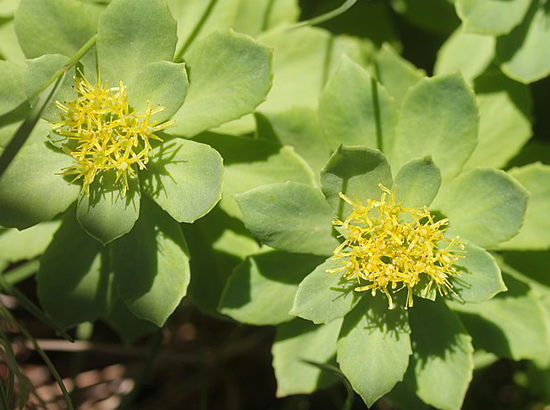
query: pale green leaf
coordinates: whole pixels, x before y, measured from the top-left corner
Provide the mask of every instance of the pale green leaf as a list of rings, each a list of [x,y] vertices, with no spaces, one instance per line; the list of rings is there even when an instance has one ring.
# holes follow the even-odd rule
[[[488,35],[499,36],[508,33],[521,22],[527,11],[532,1],[530,0],[508,0],[504,1],[498,0],[455,0],[457,12],[463,22],[465,32]]]
[[[413,349],[411,377],[405,378],[424,402],[442,410],[460,410],[467,390],[473,375],[473,349],[471,338],[457,316],[442,302],[419,301],[409,313],[411,330],[411,341]]]
[[[114,279],[118,293],[125,302],[132,313],[139,318],[147,320],[161,327],[179,304],[186,293],[190,278],[189,257],[186,243],[178,223],[151,201],[144,197],[142,201],[141,214],[132,231],[111,245],[112,263],[114,274]]]
[[[338,194],[343,193],[353,200],[355,198],[362,203],[366,203],[367,199],[379,199],[382,193],[379,184],[391,189],[392,183],[392,178],[390,166],[384,155],[378,150],[358,146],[352,147],[340,146],[336,152],[332,155],[321,172],[321,183],[322,189],[328,201],[340,217],[352,209]]]
[[[463,168],[468,169],[480,166],[489,166],[497,168],[502,168],[517,154],[532,135],[531,122],[531,96],[528,86],[513,81],[498,72],[491,72],[477,78],[475,82],[476,94],[480,116],[478,144]]]
[[[395,126],[397,120],[393,101],[384,88],[373,79],[366,70],[348,58],[344,56],[340,67],[329,80],[321,96],[319,103],[319,119],[330,146],[334,149],[341,144],[352,145],[361,145],[371,148],[377,148],[383,151],[392,146]]]
[[[177,64],[166,61],[155,61],[148,64],[139,70],[133,83],[128,86],[128,93],[130,105],[134,108],[137,113],[144,113],[149,102],[151,110],[159,106],[165,108],[161,112],[151,116],[151,121],[162,121],[169,120],[180,109],[184,102],[186,97],[188,86],[188,82],[187,75],[184,64]]]
[[[451,179],[457,175],[473,151],[477,142],[478,122],[478,114],[473,92],[468,86],[460,75],[447,75],[422,79],[416,86],[410,88],[401,107],[395,137],[392,154],[389,158],[393,168],[398,169],[407,162],[411,160],[431,155],[434,161],[440,168],[443,181]]]
[[[0,260],[10,262],[14,262],[26,259],[32,259],[42,254],[48,246],[60,224],[59,220],[41,223],[23,231],[12,229],[4,231],[0,231]]]
[[[525,217],[525,222],[518,234],[509,241],[503,243],[498,247],[504,249],[515,249],[544,250],[550,248],[550,166],[543,165],[539,163],[535,163],[521,168],[514,168],[509,171],[512,176],[517,179],[530,194]]]
[[[278,327],[272,349],[273,365],[277,382],[277,398],[295,394],[308,394],[333,383],[335,379],[331,374],[305,362],[306,359],[318,363],[330,363],[335,360],[336,352],[336,345],[342,322],[341,318],[324,325],[315,325],[299,318]]]
[[[252,112],[265,98],[271,87],[272,81],[272,50],[247,36],[230,31],[216,31],[199,42],[186,59],[190,75],[190,86],[185,105],[174,117],[176,124],[171,133],[190,137],[229,121],[237,119]]]
[[[434,69],[435,75],[451,74],[459,71],[468,82],[473,80],[485,71],[494,58],[496,41],[494,37],[469,33],[464,32],[463,27],[460,27],[450,36],[438,51],[437,58]]]
[[[0,17],[12,17],[18,6],[19,6],[20,0],[0,0]]]
[[[133,178],[129,178],[129,188],[124,197],[122,195],[122,181],[115,182],[116,176],[114,170],[97,176],[90,189],[89,195],[82,193],[77,203],[77,219],[83,229],[91,236],[105,245],[117,239],[131,231],[140,214],[140,200],[141,196],[138,182]]]
[[[69,156],[54,149],[50,144],[42,143],[36,143],[23,147],[0,179],[0,226],[6,227],[27,228],[41,222],[50,220],[60,213],[64,211],[77,199],[80,188],[77,184],[71,184],[60,175],[63,169],[73,164],[73,159]]]
[[[142,191],[156,202],[177,221],[191,223],[207,214],[221,198],[223,171],[222,158],[214,149],[207,145],[192,141],[175,138],[165,142],[154,149],[146,170],[140,173],[142,184]]]
[[[331,273],[328,270],[340,268],[343,264],[342,260],[336,261],[330,258],[315,268],[300,284],[294,300],[294,304],[290,313],[318,324],[321,323],[328,323],[336,319],[342,318],[355,307],[363,295],[354,291],[358,283],[345,280],[340,272]]]
[[[391,391],[395,384],[402,380],[408,365],[411,353],[410,333],[407,312],[400,308],[389,310],[385,298],[380,294],[375,298],[367,294],[351,313],[345,316],[337,347],[337,360],[343,373],[347,376],[354,389],[362,398],[369,407],[382,396]]]
[[[0,116],[4,115],[17,108],[26,101],[26,96],[24,90],[24,69],[18,65],[7,61],[0,61]]]
[[[25,65],[25,56],[20,46],[16,35],[14,22],[11,20],[0,25],[0,57],[4,59],[21,65]]]
[[[501,63],[501,68],[506,75],[515,80],[528,84],[544,78],[550,74],[550,54],[540,51],[545,50],[550,40],[550,15],[548,12],[548,3],[544,0],[533,0],[531,8],[522,23],[513,31],[509,35],[501,37],[497,40],[497,45],[496,50],[498,59]]]
[[[40,267],[37,278],[38,286],[37,293],[42,306],[57,324],[63,328],[67,328],[86,321],[92,321],[107,312],[109,308],[111,287],[111,275],[108,251],[102,249],[101,245],[85,233],[80,227],[74,215],[75,210],[73,206],[67,213],[60,228],[54,236],[53,240],[40,260]]]
[[[270,28],[286,23],[291,23],[296,22],[300,14],[300,8],[297,0],[279,0],[275,2],[268,0],[240,0],[239,7],[236,15],[236,19],[233,27],[236,31],[248,34],[254,36]]]
[[[408,208],[429,206],[438,193],[441,183],[441,174],[439,169],[430,156],[425,158],[411,161],[404,165],[398,172],[394,182],[393,191],[395,193],[397,202],[401,202],[403,206]]]
[[[308,185],[296,182],[285,182],[266,185],[235,196],[243,214],[246,227],[252,234],[265,244],[284,251],[299,253],[311,253],[317,255],[329,255],[339,243],[332,235],[332,223],[333,215],[332,210],[319,189]]]
[[[299,283],[318,265],[323,262],[322,258],[309,255],[288,253],[277,251],[274,251],[251,256],[237,266],[228,281],[220,302],[219,309],[221,313],[225,314],[242,323],[257,325],[274,325],[291,320],[293,316],[289,315]]]
[[[97,33],[97,52],[102,78],[110,81],[113,86],[117,86],[121,79],[125,84],[133,83],[140,70],[149,63],[161,60],[172,61],[174,54],[177,40],[176,23],[164,1],[160,0],[113,0],[101,15]]]
[[[447,232],[449,237],[456,235],[479,246],[486,247],[494,247],[500,243],[510,239],[518,233],[523,223],[527,206],[528,193],[514,178],[502,171],[489,168],[475,168],[463,174],[441,190],[432,207],[442,212],[450,221],[450,226]]]

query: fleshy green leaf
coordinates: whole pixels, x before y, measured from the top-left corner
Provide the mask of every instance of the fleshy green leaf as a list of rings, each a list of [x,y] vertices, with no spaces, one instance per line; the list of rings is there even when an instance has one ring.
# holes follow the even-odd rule
[[[118,333],[121,338],[129,346],[144,336],[159,330],[155,325],[148,321],[137,318],[129,309],[121,298],[117,298],[113,303],[113,306],[111,310],[105,317],[106,322],[111,326],[114,331]]]
[[[343,373],[348,377],[354,389],[362,398],[369,407],[382,396],[391,391],[395,384],[402,380],[408,365],[411,353],[410,332],[408,321],[407,312],[400,308],[389,310],[385,299],[380,294],[375,298],[369,295],[365,295],[361,303],[356,306],[354,310],[345,317],[337,347],[337,360]]]
[[[156,202],[177,221],[191,223],[207,214],[214,207],[221,197],[223,173],[223,160],[219,154],[208,145],[181,139],[172,139],[163,143],[154,149],[146,170],[139,173],[142,180],[142,191]]]
[[[294,317],[288,314],[293,305],[295,295],[301,280],[323,261],[322,258],[309,255],[288,253],[276,251],[250,256],[237,267],[228,281],[220,302],[219,311],[242,323],[257,325],[274,325],[288,321]]]
[[[342,267],[342,261],[336,261],[328,258],[326,261],[318,266],[300,283],[294,300],[294,304],[290,313],[316,323],[328,323],[336,319],[343,318],[360,301],[362,294],[353,291],[357,284],[346,280],[342,277],[341,273],[335,273],[327,272],[328,270]]]
[[[528,193],[518,182],[509,175],[502,171],[489,168],[476,168],[463,174],[441,190],[432,207],[442,212],[450,221],[450,226],[448,230],[448,238],[458,234],[463,238],[485,248],[495,246],[502,242],[510,239],[518,233],[523,223],[528,201]]]
[[[53,235],[59,227],[60,221],[51,221],[42,223],[28,229],[21,231],[14,229],[4,231],[0,231],[0,260],[10,262],[14,262],[26,259],[32,259],[40,255],[45,251],[53,237]]]
[[[332,225],[333,213],[320,190],[305,184],[293,182],[266,185],[235,196],[243,214],[246,227],[251,233],[265,244],[284,251],[299,253],[310,253],[316,255],[329,255],[339,243],[332,235]]]
[[[277,382],[277,397],[283,397],[294,394],[308,394],[331,384],[336,380],[331,374],[303,361],[310,360],[319,363],[329,363],[334,361],[336,354],[336,345],[342,322],[341,318],[324,325],[315,325],[299,318],[278,327],[276,337],[272,347],[273,365]]]
[[[22,0],[15,16],[15,28],[20,45],[27,58],[35,58],[47,54],[60,54],[70,57],[76,53],[96,32],[100,13],[102,9],[96,5],[74,0]],[[95,58],[93,51],[83,59],[91,68],[94,64]]]
[[[513,31],[509,35],[501,37],[497,40],[496,54],[501,64],[501,68],[506,75],[515,80],[525,83],[531,83],[546,77],[550,72],[550,55],[539,51],[544,50],[550,39],[550,18],[546,1],[540,0],[533,0],[530,9],[522,23]]]
[[[20,0],[0,0],[0,17],[12,17],[16,10],[20,2]]]
[[[321,96],[319,103],[319,119],[330,146],[336,149],[340,144],[353,145],[359,145],[385,150],[392,145],[395,126],[397,120],[393,101],[386,91],[385,88],[372,79],[368,72],[348,58],[344,56],[340,67],[328,82]]]
[[[393,190],[396,196],[396,202],[402,202],[403,207],[418,207],[429,206],[438,193],[441,183],[441,174],[439,169],[434,163],[430,156],[425,158],[411,161],[404,165],[399,171],[395,179]]]
[[[4,60],[13,62],[17,64],[24,65],[26,59],[24,54],[19,44],[15,31],[15,26],[13,20],[9,20],[0,25],[0,54]]]
[[[249,37],[229,30],[215,32],[198,43],[186,59],[190,74],[190,86],[185,105],[175,116],[176,124],[171,133],[190,137],[252,112],[265,98],[271,87],[272,79],[272,51]]]
[[[290,147],[282,147],[278,144],[246,138],[209,133],[205,133],[200,135],[196,141],[208,144],[216,148],[224,159],[225,172],[222,199],[219,206],[232,217],[243,218],[239,208],[233,196],[267,184],[290,181],[299,182],[310,185],[314,185],[314,177],[310,169],[302,158]]]
[[[394,10],[404,18],[419,27],[440,34],[445,34],[449,33],[459,25],[460,21],[456,15],[453,5],[454,0],[391,0],[390,2]]]
[[[59,174],[64,168],[72,165],[73,161],[71,157],[56,150],[47,143],[36,143],[23,147],[0,179],[0,226],[22,229],[27,228],[41,222],[50,220],[60,213],[66,210],[77,198],[80,189],[78,185],[70,184]]]
[[[450,73],[460,72],[464,78],[470,81],[474,79],[484,72],[494,58],[496,41],[494,37],[469,33],[465,33],[461,26],[447,39],[438,52],[434,69],[435,75],[452,74]]]
[[[456,315],[441,301],[436,302],[420,301],[409,311],[410,325],[412,330],[411,339],[413,350],[411,378],[405,378],[423,401],[439,409],[446,410],[460,410],[469,384],[472,378],[474,366],[473,359],[473,349],[471,338]]]
[[[463,22],[465,32],[497,36],[509,33],[512,29],[520,23],[528,10],[531,0],[509,0],[505,1],[493,0],[456,0],[456,4],[457,12]]]
[[[165,3],[161,0],[113,0],[101,15],[97,36],[97,52],[102,78],[109,80],[115,87],[121,79],[125,84],[133,83],[140,70],[149,63],[161,60],[172,61],[174,54],[177,40],[176,23]]]
[[[115,182],[116,175],[113,171],[108,173],[98,176],[91,187],[89,196],[81,194],[77,204],[77,218],[82,228],[90,235],[105,245],[131,231],[140,214],[140,200],[141,196],[138,182],[133,178],[129,178],[129,188],[125,197],[122,197],[122,190],[121,181]]]
[[[108,311],[110,302],[111,276],[109,257],[107,250],[102,251],[101,245],[85,233],[80,227],[74,215],[74,206],[66,215],[60,228],[54,236],[53,240],[40,260],[40,267],[37,278],[38,284],[37,293],[43,308],[60,327],[67,328],[86,321],[92,321]]]
[[[503,249],[519,249],[542,250],[550,248],[550,166],[546,166],[539,163],[535,163],[521,168],[515,168],[510,170],[510,174],[515,178],[528,190],[530,195],[525,216],[525,222],[518,234],[509,241],[502,243],[499,247]]]
[[[507,357],[517,360],[538,358],[541,352],[547,352],[550,348],[545,312],[538,298],[527,284],[509,275],[503,275],[508,291],[500,294],[488,301],[476,304],[465,304],[451,303],[450,307],[454,310],[459,312],[460,319],[472,336],[476,349],[480,349],[494,353],[500,357]]]
[[[386,89],[390,95],[394,97],[397,106],[400,106],[409,88],[418,83],[427,74],[422,70],[418,69],[412,64],[403,58],[389,45],[385,42],[376,57],[375,64],[376,76],[378,80]]]
[[[444,181],[452,178],[458,174],[474,149],[477,141],[478,124],[478,114],[473,93],[461,76],[455,74],[423,79],[415,86],[410,89],[403,102],[399,116],[392,154],[389,158],[394,169],[398,169],[407,162],[411,160],[431,155],[435,163],[440,167],[442,175]]]
[[[340,146],[336,152],[332,155],[321,172],[321,183],[322,189],[328,201],[339,216],[351,210],[351,206],[343,201],[338,194],[343,193],[353,200],[355,198],[365,204],[367,199],[379,199],[382,193],[379,183],[388,188],[392,187],[392,178],[390,165],[385,157],[380,151],[364,147],[352,147]]]
[[[28,60],[25,70],[24,83],[24,88],[26,96],[33,106],[37,100],[32,97],[36,98],[41,88],[54,74],[57,71],[65,65],[70,58],[59,54],[47,54],[35,59]],[[40,117],[52,123],[61,120],[60,114],[63,112],[54,105],[57,100],[63,103],[74,101],[77,95],[73,88],[74,82],[73,76],[75,75],[74,69],[67,72],[67,73],[49,102],[44,109]]]
[[[520,151],[522,147],[532,135],[531,124],[531,95],[528,87],[511,80],[500,73],[494,72],[480,76],[475,82],[476,95],[480,114],[479,135],[478,144],[464,168],[468,169],[480,166],[489,166],[497,168],[502,168]]]
[[[26,101],[26,97],[23,86],[24,82],[24,69],[18,65],[7,61],[0,61],[0,116],[10,112],[18,107]]]
[[[458,295],[458,299],[464,302],[482,302],[490,299],[498,293],[506,291],[506,287],[502,278],[500,269],[492,255],[480,248],[472,244],[467,244],[465,249],[464,258],[458,260],[455,265],[462,276],[451,281],[455,291]]]
[[[132,231],[111,245],[114,276],[114,280],[119,294],[125,302],[132,313],[139,318],[147,320],[161,327],[176,308],[186,293],[190,278],[189,257],[186,243],[178,223],[147,198],[143,198],[141,214]]]
[[[188,86],[188,82],[187,75],[184,64],[177,64],[166,61],[156,61],[148,64],[139,70],[134,81],[128,88],[128,93],[130,104],[138,113],[145,112],[148,101],[152,109],[158,106],[164,107],[163,111],[151,117],[152,121],[162,121],[170,119],[180,108],[183,104],[186,97]]]
[[[236,31],[248,34],[254,36],[267,29],[286,23],[292,23],[297,21],[300,14],[300,8],[297,0],[278,0],[276,3],[269,0],[241,0],[236,16],[234,27]]]

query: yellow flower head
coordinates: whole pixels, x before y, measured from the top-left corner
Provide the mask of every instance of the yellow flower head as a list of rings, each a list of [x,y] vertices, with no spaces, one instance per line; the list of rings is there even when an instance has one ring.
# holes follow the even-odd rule
[[[345,240],[333,253],[333,259],[342,260],[343,266],[328,272],[342,272],[345,279],[356,281],[361,286],[355,287],[356,291],[370,291],[374,297],[379,290],[386,295],[390,309],[394,306],[391,294],[406,287],[408,291],[405,308],[413,306],[412,289],[421,281],[423,274],[428,281],[427,289],[428,293],[435,285],[440,295],[446,295],[453,289],[449,279],[454,276],[460,276],[453,264],[463,256],[459,254],[464,252],[464,245],[457,236],[453,239],[444,238],[444,234],[448,226],[448,219],[436,220],[427,208],[403,208],[400,203],[396,203],[395,196],[391,191],[380,184],[379,186],[383,192],[379,201],[369,199],[366,205],[351,200],[341,192],[340,197],[352,206],[353,210],[345,221],[336,220],[332,223],[337,227]]]
[[[67,139],[62,149],[75,160],[76,164],[64,169],[61,175],[75,175],[73,182],[81,178],[83,182],[82,190],[88,195],[90,186],[98,174],[112,170],[116,172],[116,181],[122,180],[122,197],[127,193],[129,176],[136,176],[136,168],[144,169],[149,159],[149,154],[151,150],[150,139],[161,140],[155,133],[170,126],[173,122],[151,121],[151,116],[164,110],[164,106],[151,109],[148,101],[144,114],[137,114],[130,105],[125,85],[121,81],[117,87],[108,88],[108,82],[102,84],[100,78],[94,86],[81,74],[75,77],[75,88],[78,93],[78,99],[65,105],[56,100],[56,105],[61,111],[62,120],[54,124],[54,131]]]

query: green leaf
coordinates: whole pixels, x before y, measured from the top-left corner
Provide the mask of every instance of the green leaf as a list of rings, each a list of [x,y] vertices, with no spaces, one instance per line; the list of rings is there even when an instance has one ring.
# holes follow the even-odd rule
[[[0,180],[0,226],[24,229],[44,221],[48,221],[67,209],[78,197],[79,185],[69,184],[62,176],[58,175],[64,168],[74,164],[71,157],[54,149],[51,145],[44,143],[37,143],[25,146],[21,149]]]
[[[57,324],[63,328],[67,328],[83,322],[94,320],[108,311],[110,302],[111,274],[108,252],[97,242],[86,234],[80,227],[74,215],[75,210],[73,206],[67,213],[60,228],[54,236],[53,240],[41,259],[37,280],[38,284],[37,293],[44,310],[50,315]]]
[[[24,65],[26,60],[25,56],[22,51],[16,36],[15,30],[15,26],[13,20],[9,20],[0,25],[0,56],[4,59],[20,65]]]
[[[319,173],[330,156],[331,151],[319,123],[317,112],[311,108],[303,107],[294,107],[284,111],[262,114],[256,113],[257,129],[256,138],[263,140],[274,140],[284,145],[289,145],[295,148],[297,154],[301,156],[308,164],[311,168],[316,178],[319,178]]]
[[[175,116],[176,124],[171,133],[190,137],[252,112],[265,98],[271,87],[272,79],[272,50],[245,35],[230,31],[217,31],[199,42],[186,59],[190,72],[190,86],[185,105]]]
[[[172,139],[163,143],[154,149],[146,170],[140,173],[143,191],[156,202],[178,222],[191,223],[207,214],[214,207],[221,197],[223,173],[223,160],[219,154],[208,145],[181,139]]]
[[[22,0],[15,16],[15,28],[20,45],[27,58],[35,58],[47,54],[61,54],[69,57],[75,54],[96,32],[101,8],[95,5],[74,0]],[[95,63],[94,53],[90,53],[82,60],[91,68]]]
[[[148,64],[139,70],[133,83],[128,86],[128,95],[131,106],[139,113],[145,112],[148,102],[151,108],[159,106],[165,107],[163,111],[150,117],[154,121],[163,121],[168,120],[173,117],[183,104],[186,97],[188,86],[188,82],[187,75],[184,64],[177,64],[166,61],[155,61]]]
[[[388,92],[395,100],[396,106],[400,106],[409,88],[418,83],[427,74],[422,70],[418,69],[412,64],[400,56],[389,44],[385,43],[376,57],[375,64],[375,71],[377,79],[385,88]]]
[[[53,235],[59,227],[60,221],[50,221],[41,223],[23,231],[19,231],[15,229],[0,231],[0,260],[10,262],[14,262],[26,259],[32,259],[40,255],[45,251],[53,237]]]
[[[335,73],[328,82],[321,96],[319,103],[319,119],[330,146],[336,149],[340,144],[353,145],[358,145],[385,150],[392,146],[395,125],[397,120],[393,102],[383,86],[379,84],[360,66],[344,55],[339,69]]]
[[[342,261],[330,258],[318,266],[300,283],[294,300],[294,304],[290,313],[316,323],[328,323],[336,319],[343,318],[360,300],[362,295],[354,291],[357,283],[348,281],[342,277],[341,273],[334,273],[328,272],[328,270],[342,267]]]
[[[4,115],[17,108],[26,101],[26,97],[23,86],[24,73],[24,69],[18,65],[7,61],[0,61],[0,116]]]
[[[454,0],[391,0],[391,4],[394,10],[404,18],[416,26],[438,34],[445,34],[449,33],[459,25],[460,21],[456,15],[453,5]]]
[[[113,0],[101,15],[97,36],[97,52],[102,78],[109,80],[115,87],[121,79],[126,85],[134,82],[140,70],[149,63],[161,60],[172,61],[174,54],[177,40],[176,23],[163,0]]]
[[[143,198],[141,214],[132,231],[111,245],[114,279],[118,293],[125,302],[132,313],[139,318],[147,320],[161,327],[176,308],[186,293],[190,278],[189,261],[189,256],[186,243],[178,223],[147,198]]]
[[[395,179],[393,190],[396,196],[396,202],[402,202],[403,206],[407,208],[429,206],[436,196],[439,190],[441,183],[441,174],[439,169],[434,163],[430,156],[421,159],[413,160],[404,165],[399,171]]]
[[[140,214],[140,201],[141,195],[136,178],[129,178],[129,188],[125,197],[122,197],[122,181],[115,182],[116,176],[115,171],[104,174],[98,176],[91,187],[89,196],[81,194],[77,204],[77,218],[82,228],[91,236],[105,245],[117,239],[131,231]]]
[[[460,319],[472,336],[475,348],[494,353],[500,357],[508,357],[515,360],[528,359],[537,359],[543,351],[547,354],[550,347],[545,312],[537,296],[527,284],[505,273],[504,278],[508,291],[500,294],[488,301],[476,304],[466,304],[450,303],[450,307],[459,313]]]
[[[510,239],[518,233],[523,223],[527,206],[528,193],[514,178],[502,171],[489,168],[475,168],[458,177],[448,185],[443,187],[431,208],[439,210],[450,220],[450,226],[447,232],[449,237],[459,235],[464,239],[484,248],[494,247],[500,243]]]
[[[0,17],[12,17],[17,9],[18,5],[19,7],[20,0],[0,0]]]
[[[469,384],[472,378],[474,366],[473,359],[473,349],[471,338],[457,316],[442,302],[419,301],[409,313],[411,330],[411,339],[413,350],[411,377],[406,380],[424,402],[442,410],[460,410]]]
[[[339,193],[343,193],[353,200],[355,198],[364,204],[367,199],[379,199],[382,193],[379,183],[388,188],[392,187],[392,179],[390,166],[386,158],[380,151],[364,147],[352,147],[340,146],[330,158],[321,172],[321,183],[322,189],[328,201],[339,216],[350,212],[352,207],[339,197]]]
[[[509,35],[500,37],[497,41],[496,52],[498,60],[501,62],[501,68],[504,73],[511,78],[517,81],[528,84],[544,78],[550,74],[550,56],[546,53],[541,53],[540,50],[544,50],[550,39],[550,17],[547,10],[548,6],[545,0],[533,0],[530,9],[522,23],[513,31]]]
[[[362,302],[349,314],[344,319],[337,347],[337,360],[343,373],[348,377],[354,389],[362,398],[369,407],[382,396],[391,391],[395,384],[402,380],[408,365],[411,353],[410,332],[408,321],[407,312],[400,308],[389,310],[385,298],[381,295],[375,298],[366,294]]]
[[[521,22],[531,4],[531,0],[509,0],[505,1],[485,0],[456,0],[456,4],[457,12],[463,22],[465,32],[480,34],[498,36],[508,33]]]
[[[27,60],[27,65],[25,69],[24,82],[24,90],[27,98],[33,107],[38,101],[36,98],[42,87],[54,74],[66,64],[69,58],[59,54],[47,54],[34,59]],[[76,99],[77,94],[74,90],[74,81],[75,69],[68,71],[50,101],[46,106],[41,114],[41,118],[53,123],[61,120],[60,114],[63,112],[55,106],[55,102],[59,101],[63,103],[71,102]]]
[[[477,141],[477,130],[478,115],[473,92],[459,74],[424,79],[409,90],[402,105],[396,130],[395,141],[390,161],[394,169],[398,169],[412,159],[421,158],[431,154],[435,163],[440,167],[443,180],[448,180],[456,176],[473,151]]]
[[[518,234],[509,241],[502,243],[498,248],[505,249],[517,249],[544,250],[550,248],[550,166],[546,166],[539,163],[535,163],[521,168],[515,168],[509,171],[511,175],[515,178],[526,188],[530,195],[525,216],[525,222]]]
[[[503,292],[507,290],[502,278],[500,269],[492,255],[480,248],[472,244],[466,244],[464,258],[458,260],[455,264],[462,277],[451,280],[454,289],[458,295],[458,299],[463,302],[482,302],[490,299],[498,293]]]
[[[332,235],[332,210],[319,189],[298,182],[287,182],[266,185],[235,196],[243,214],[246,227],[253,235],[266,244],[280,250],[297,253],[310,253],[316,255],[329,255],[339,243]]]
[[[272,347],[273,365],[277,382],[277,398],[295,394],[308,394],[334,383],[336,379],[332,374],[304,361],[309,360],[319,363],[330,363],[334,361],[336,354],[336,345],[342,322],[341,318],[324,325],[317,325],[300,319],[296,319],[290,322],[278,326],[275,340]]]
[[[292,308],[295,295],[301,280],[323,261],[322,258],[310,255],[288,253],[276,251],[251,256],[237,266],[227,282],[219,307],[220,312],[229,316],[242,323],[257,325],[274,325],[294,319],[289,313]]]
[[[145,336],[152,333],[158,329],[155,325],[148,321],[137,318],[129,309],[121,298],[117,298],[113,303],[113,306],[111,310],[105,317],[106,321],[110,326],[121,338],[127,345],[134,344],[136,341]]]
[[[524,144],[528,141],[532,134],[531,123],[531,96],[528,86],[512,81],[499,72],[493,72],[482,75],[475,82],[475,87],[480,117],[478,145],[463,168],[468,169],[480,166],[489,166],[497,168],[502,168],[514,157],[518,154]]]
[[[459,71],[467,81],[472,81],[485,71],[494,58],[496,41],[494,37],[469,33],[464,32],[463,27],[460,27],[450,36],[438,51],[434,71],[435,75],[451,74]]]
[[[278,144],[246,138],[209,133],[205,133],[199,136],[196,141],[208,144],[216,148],[224,159],[225,172],[222,199],[220,204],[224,211],[233,217],[242,218],[239,207],[233,196],[261,186],[277,182],[295,181],[314,186],[314,177],[311,170],[300,156],[296,154],[291,147],[282,147]]]
[[[270,0],[241,0],[239,6],[233,28],[237,31],[254,36],[267,29],[287,23],[293,23],[298,20],[300,13],[300,8],[297,0],[279,0],[275,3]]]

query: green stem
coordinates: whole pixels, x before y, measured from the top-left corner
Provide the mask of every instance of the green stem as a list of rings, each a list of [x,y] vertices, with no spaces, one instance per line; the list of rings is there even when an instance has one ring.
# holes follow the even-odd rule
[[[358,0],[346,0],[341,6],[335,9],[320,16],[299,23],[291,26],[290,25],[289,29],[293,29],[306,26],[311,26],[321,24],[337,17],[349,10]]]
[[[202,28],[206,22],[218,0],[211,0],[197,24],[180,49],[176,54],[175,59],[174,57],[174,62],[179,62],[183,61],[183,57],[185,53],[190,46],[196,38],[200,32]]]

